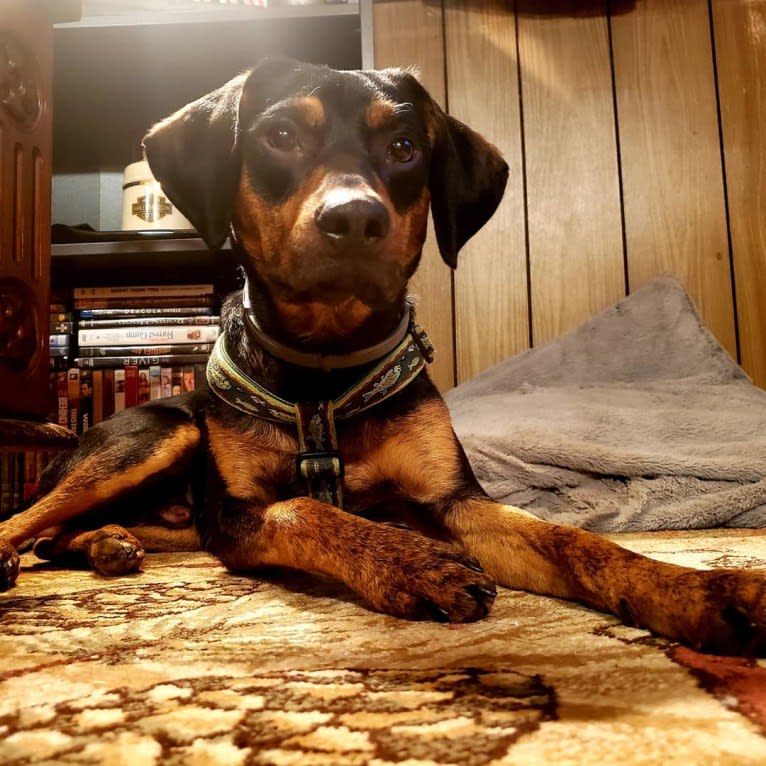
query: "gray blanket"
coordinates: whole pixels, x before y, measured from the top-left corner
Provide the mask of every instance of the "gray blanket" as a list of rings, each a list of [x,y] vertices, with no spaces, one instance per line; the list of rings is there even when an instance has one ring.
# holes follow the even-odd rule
[[[554,342],[509,359],[451,391],[447,396],[457,434],[482,485],[493,498],[528,510],[541,517],[598,531],[613,531],[766,526],[766,392],[755,387],[702,324],[694,307],[676,279],[664,276]]]

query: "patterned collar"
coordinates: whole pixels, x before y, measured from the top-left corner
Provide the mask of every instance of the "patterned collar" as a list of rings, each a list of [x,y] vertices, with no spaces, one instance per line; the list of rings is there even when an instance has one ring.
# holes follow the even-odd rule
[[[349,419],[373,407],[398,393],[414,380],[433,358],[433,347],[424,331],[412,321],[399,344],[379,360],[373,369],[336,399],[317,402],[291,402],[279,397],[251,378],[236,365],[227,351],[225,333],[219,337],[207,365],[207,380],[212,391],[227,404],[249,415],[274,422],[297,424],[300,448],[296,461],[297,473],[306,480],[308,495],[342,508],[342,488],[343,464],[338,451],[335,421]]]

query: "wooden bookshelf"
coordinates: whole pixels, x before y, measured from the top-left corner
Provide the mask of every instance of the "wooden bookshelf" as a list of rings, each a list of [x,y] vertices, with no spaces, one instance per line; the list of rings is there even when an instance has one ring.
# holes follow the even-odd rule
[[[129,240],[56,244],[52,245],[51,275],[53,285],[58,289],[109,284],[172,284],[180,281],[190,283],[213,282],[220,296],[239,286],[240,282],[231,261],[231,255],[228,243],[219,253],[211,253],[199,237],[181,237],[167,239]]]

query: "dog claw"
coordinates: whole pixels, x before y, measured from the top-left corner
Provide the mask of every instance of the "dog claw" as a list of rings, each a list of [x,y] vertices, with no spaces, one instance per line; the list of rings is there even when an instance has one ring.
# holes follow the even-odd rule
[[[386,526],[407,531],[414,531],[413,527],[408,524],[404,522],[396,521],[387,521],[389,522],[384,522]]]
[[[757,638],[758,625],[753,621],[748,613],[742,607],[729,605],[721,609],[721,619],[730,627],[735,639],[737,653],[748,655],[752,653],[753,645]]]
[[[481,612],[480,614],[476,615],[475,619],[481,619],[489,613],[490,608],[494,601],[496,596],[496,588],[494,585],[490,586],[475,584],[471,584],[465,587],[465,591],[474,599]]]
[[[665,635],[680,639],[697,650],[733,656],[766,656],[766,591],[762,573],[758,571],[725,570],[695,571],[684,574],[683,582],[692,618],[679,619]]]
[[[447,611],[428,599],[422,599],[422,607],[427,617],[437,622],[446,623],[451,621],[450,615]]]
[[[471,557],[465,557],[462,561],[463,565],[467,568],[479,573],[483,574],[485,570],[483,568],[477,558]]]
[[[481,598],[494,600],[497,592],[495,586],[477,585],[474,584],[466,586],[466,590],[470,592],[471,594]]]
[[[134,538],[116,534],[98,534],[93,540],[88,552],[88,560],[91,567],[100,574],[108,576],[116,576],[132,573],[139,569],[144,557],[144,551],[139,542]]]

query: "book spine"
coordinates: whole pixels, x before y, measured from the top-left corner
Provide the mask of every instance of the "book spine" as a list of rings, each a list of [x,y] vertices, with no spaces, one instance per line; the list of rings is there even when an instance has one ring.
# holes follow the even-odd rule
[[[23,453],[23,501],[27,501],[31,497],[34,492],[34,488],[36,484],[36,469],[35,452],[32,450],[25,450]]]
[[[24,475],[24,452],[17,452],[13,454],[14,459],[12,464],[13,476],[13,489],[11,501],[11,507],[14,509],[19,509],[23,501]]]
[[[125,375],[125,409],[138,405],[138,367],[133,365],[124,367]]]
[[[174,365],[172,368],[171,378],[172,386],[172,396],[180,395],[183,391],[182,367],[178,365]]]
[[[197,326],[215,325],[220,323],[220,316],[210,315],[189,315],[167,316],[158,315],[151,317],[118,317],[98,319],[81,318],[78,324],[79,329],[96,329],[103,328],[136,327],[146,328],[182,325]]]
[[[68,357],[70,352],[70,348],[69,344],[64,346],[49,346],[49,356],[53,359],[58,359]]]
[[[49,353],[49,369],[56,372],[63,371],[65,372],[72,366],[69,362],[68,356],[69,356],[68,352],[59,354],[53,353]]]
[[[151,396],[150,379],[150,368],[138,369],[138,398],[137,403],[142,404],[150,401]]]
[[[94,425],[101,422],[104,418],[104,370],[99,369],[92,370],[93,384],[93,419],[92,421]]]
[[[79,330],[78,335],[79,346],[118,346],[172,343],[186,343],[211,342],[216,340],[220,331],[217,325],[204,326],[188,325],[168,327],[144,327],[89,330]]]
[[[58,415],[57,422],[60,426],[68,427],[68,375],[67,371],[59,371],[55,373],[57,378],[57,401],[58,405],[57,410]]]
[[[183,390],[186,392],[195,390],[195,384],[194,369],[193,365],[184,365],[182,368],[182,372]]]
[[[114,412],[119,412],[125,409],[126,405],[126,395],[125,391],[126,377],[124,368],[117,369],[114,369]]]
[[[103,286],[91,287],[77,287],[73,289],[73,299],[94,298],[119,298],[174,297],[193,297],[203,295],[212,295],[214,289],[212,284],[178,284],[174,285]]]
[[[117,371],[111,368],[107,368],[103,370],[104,376],[104,395],[103,416],[105,420],[115,412],[115,377]],[[123,385],[124,387],[124,378]]]
[[[37,495],[39,488],[39,481],[45,466],[48,461],[48,456],[45,450],[38,449],[25,451],[24,474],[24,498],[23,496],[24,507],[28,506],[29,502]]]
[[[56,321],[51,319],[49,327],[49,331],[51,334],[58,333],[64,333],[71,334],[73,331],[73,322],[70,320],[60,321]]]
[[[68,395],[69,429],[76,433],[78,432],[79,418],[80,388],[80,370],[77,368],[72,368],[67,372],[68,388]]]
[[[70,343],[70,334],[66,333],[59,334],[49,334],[49,347],[68,347]]]
[[[12,456],[12,453],[0,453],[0,519],[5,518],[11,514],[15,509],[11,507],[11,480],[9,467]]]
[[[162,397],[161,388],[161,367],[157,365],[152,365],[149,369],[150,397],[151,400],[159,399]]]
[[[88,430],[93,424],[93,377],[92,370],[83,368],[80,372],[80,399],[78,423],[78,433],[83,433]]]
[[[81,309],[79,313],[80,319],[96,319],[138,317],[154,317],[164,315],[207,316],[212,315],[212,309],[208,306],[163,306],[159,307],[151,307],[101,308]]]
[[[200,364],[195,364],[194,368],[195,390],[202,388],[207,385],[206,372],[206,365]]]
[[[100,309],[118,309],[122,310],[140,308],[184,307],[208,307],[214,304],[214,295],[202,295],[194,297],[150,297],[142,298],[138,297],[92,298],[74,298],[72,302],[74,308],[80,311]]]
[[[208,354],[176,354],[174,355],[146,356],[76,357],[73,363],[79,368],[101,368],[136,367],[147,368],[153,365],[165,366],[176,364],[207,364]]]
[[[55,423],[58,423],[58,400],[57,377],[57,373],[50,369],[49,374],[48,399],[48,420]]]
[[[172,396],[172,368],[169,366],[161,366],[161,398],[168,398]]]
[[[176,354],[192,354],[211,353],[214,343],[201,343],[199,344],[179,344],[132,346],[86,346],[79,349],[79,357],[96,357],[107,356],[111,357],[122,356],[166,356]]]

